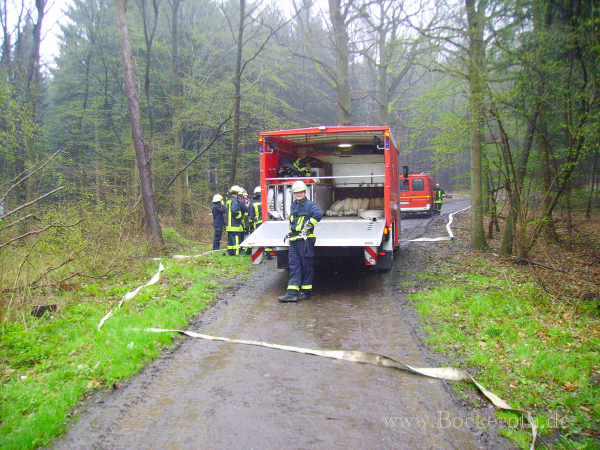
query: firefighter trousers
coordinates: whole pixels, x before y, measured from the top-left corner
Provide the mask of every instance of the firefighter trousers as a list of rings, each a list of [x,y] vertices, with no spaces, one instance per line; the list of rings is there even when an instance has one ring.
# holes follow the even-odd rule
[[[289,255],[290,278],[287,289],[297,291],[302,290],[311,291],[314,274],[313,258],[314,256],[314,247],[316,238],[310,238],[306,239],[298,239],[290,242]]]
[[[213,250],[219,250],[223,232],[223,228],[221,227],[215,227],[214,229]]]
[[[227,252],[229,256],[239,256],[241,248],[240,245],[243,240],[244,235],[243,231],[236,232],[232,231],[228,231]]]

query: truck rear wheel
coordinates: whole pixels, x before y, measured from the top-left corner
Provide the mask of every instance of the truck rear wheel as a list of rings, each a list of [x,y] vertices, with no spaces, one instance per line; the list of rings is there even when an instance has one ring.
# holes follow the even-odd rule
[[[289,270],[289,251],[278,251],[276,252],[277,264],[277,269],[284,269]]]

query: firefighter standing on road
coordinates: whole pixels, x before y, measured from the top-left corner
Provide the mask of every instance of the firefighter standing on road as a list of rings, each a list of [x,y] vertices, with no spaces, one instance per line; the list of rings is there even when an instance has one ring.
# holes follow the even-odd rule
[[[248,212],[247,207],[242,200],[238,197],[241,190],[239,186],[235,185],[230,188],[229,192],[231,196],[226,204],[227,214],[226,230],[228,234],[227,251],[229,256],[244,256],[240,251],[240,245],[243,239],[243,215]]]
[[[227,211],[223,197],[219,194],[215,194],[212,200],[212,205],[213,225],[214,229],[213,250],[220,250],[220,244],[225,223],[224,219],[224,215]]]
[[[314,273],[313,260],[316,237],[314,233],[314,227],[323,217],[322,211],[310,200],[306,198],[307,187],[303,181],[297,180],[292,185],[292,191],[295,199],[291,206],[290,223],[290,232],[284,240],[289,239],[289,257],[290,277],[286,294],[277,298],[282,302],[295,302],[309,298],[312,292],[312,284]]]
[[[435,197],[434,201],[435,207],[434,212],[439,215],[441,211],[443,200],[443,199],[446,195],[445,192],[442,188],[441,189],[439,184],[436,184],[436,186],[434,190]]]

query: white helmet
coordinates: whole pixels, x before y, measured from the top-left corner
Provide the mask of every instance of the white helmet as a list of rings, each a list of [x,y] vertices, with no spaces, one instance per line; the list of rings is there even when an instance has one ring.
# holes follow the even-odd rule
[[[243,195],[247,195],[247,191],[244,188],[240,187],[239,190],[239,194]]]
[[[303,181],[299,180],[296,180],[292,185],[291,189],[293,193],[295,193],[303,191],[307,191],[307,187],[305,183]]]
[[[258,186],[254,189],[254,194],[260,194],[261,192],[261,188],[262,187]]]
[[[239,194],[241,189],[238,185],[233,185],[229,190],[230,194],[231,193]]]
[[[212,201],[213,203],[215,202],[219,202],[223,200],[223,197],[219,194],[215,194],[213,197]]]

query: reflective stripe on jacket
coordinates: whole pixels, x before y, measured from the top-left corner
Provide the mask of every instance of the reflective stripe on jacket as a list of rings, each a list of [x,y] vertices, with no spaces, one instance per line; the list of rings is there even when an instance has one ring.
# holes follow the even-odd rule
[[[247,212],[247,208],[245,204],[239,198],[232,196],[226,203],[227,214],[226,231],[230,232],[242,232],[243,230],[242,219],[243,221],[243,213]]]
[[[297,158],[293,163],[294,168],[304,176],[310,176],[310,165],[305,161],[301,158]]]
[[[443,189],[439,188],[435,188],[434,190],[435,196],[435,202],[442,202],[444,197],[445,197],[445,192]]]
[[[256,229],[262,222],[262,209],[261,198],[257,197],[252,199],[249,206],[250,212],[250,220],[252,229]]]
[[[291,204],[290,225],[290,230],[291,234],[290,241],[301,239],[300,233],[308,220],[313,224],[313,229],[323,216],[322,212],[315,203],[310,200],[306,199],[301,202],[295,201]],[[317,237],[313,232],[306,237]]]

